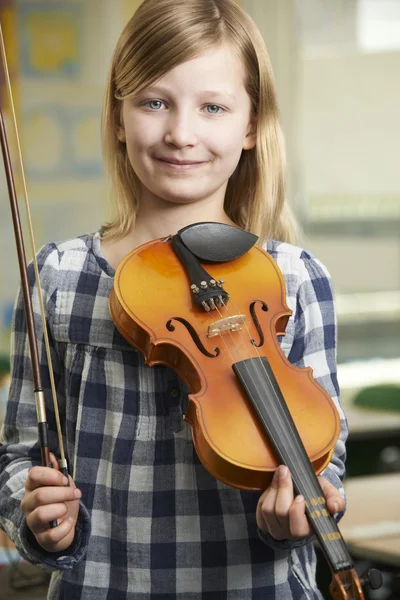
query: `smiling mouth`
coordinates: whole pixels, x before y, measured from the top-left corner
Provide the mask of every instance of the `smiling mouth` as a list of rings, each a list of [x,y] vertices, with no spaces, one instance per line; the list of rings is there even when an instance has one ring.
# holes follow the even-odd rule
[[[162,165],[173,170],[183,171],[192,169],[200,167],[205,164],[205,162],[185,163],[177,163],[169,162],[165,160],[156,158],[155,160],[161,164]]]

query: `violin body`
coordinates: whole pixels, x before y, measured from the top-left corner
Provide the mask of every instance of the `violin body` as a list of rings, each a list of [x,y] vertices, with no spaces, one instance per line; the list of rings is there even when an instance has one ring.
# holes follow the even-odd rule
[[[185,419],[192,427],[194,445],[199,458],[208,471],[218,479],[232,486],[249,490],[264,490],[268,485],[276,468],[280,463],[252,405],[232,367],[235,362],[266,357],[286,402],[315,473],[320,473],[330,461],[335,443],[340,433],[340,421],[335,405],[327,392],[312,378],[312,368],[299,368],[290,364],[280,347],[278,336],[284,335],[291,312],[285,303],[285,287],[283,277],[276,263],[265,250],[256,245],[243,255],[229,262],[203,265],[214,280],[224,280],[230,299],[219,311],[207,312],[193,303],[188,277],[168,238],[149,242],[130,252],[119,265],[109,303],[112,318],[118,329],[128,342],[140,351],[149,365],[162,364],[172,368],[185,383],[190,391]],[[243,328],[214,332],[231,326],[224,321],[229,308],[229,319],[241,316],[235,321],[244,321]]]

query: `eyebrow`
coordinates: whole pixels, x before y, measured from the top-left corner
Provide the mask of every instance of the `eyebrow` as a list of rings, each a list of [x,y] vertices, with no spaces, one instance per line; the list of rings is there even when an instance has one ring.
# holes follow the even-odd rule
[[[218,90],[203,90],[197,95],[202,96],[214,97],[221,96],[227,96],[236,103],[236,97],[232,94],[226,91]],[[160,86],[150,86],[144,89],[141,93],[147,93],[151,92],[153,93],[170,94],[169,90]]]

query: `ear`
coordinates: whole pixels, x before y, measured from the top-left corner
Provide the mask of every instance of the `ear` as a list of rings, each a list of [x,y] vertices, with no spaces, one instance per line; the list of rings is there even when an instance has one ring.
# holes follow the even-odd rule
[[[126,137],[125,128],[122,122],[121,124],[116,127],[116,132],[118,140],[123,143],[126,143]]]
[[[123,143],[126,143],[126,136],[123,118],[123,104],[121,103],[119,114],[118,124],[117,122],[116,125],[116,134],[119,141]]]
[[[257,116],[255,115],[251,120],[246,136],[244,140],[243,147],[244,150],[249,150],[253,148],[256,144],[257,136]]]

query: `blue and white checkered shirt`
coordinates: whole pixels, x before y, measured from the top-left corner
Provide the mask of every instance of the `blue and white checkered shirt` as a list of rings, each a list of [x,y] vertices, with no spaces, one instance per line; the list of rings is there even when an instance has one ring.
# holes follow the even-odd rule
[[[194,451],[190,427],[183,419],[188,391],[171,369],[163,366],[147,367],[140,353],[129,346],[116,329],[109,314],[108,301],[115,273],[101,254],[99,233],[58,244],[48,244],[39,252],[38,259],[49,330],[66,455],[72,476],[82,493],[75,539],[69,549],[59,555],[46,553],[31,535],[20,507],[28,471],[35,463],[41,465],[29,353],[22,299],[20,294],[14,315],[12,343],[12,381],[5,423],[1,432],[0,463],[0,524],[27,561],[53,571],[48,598],[52,600],[259,600],[269,598],[285,600],[322,599],[315,582],[315,557],[312,540],[278,542],[258,531],[255,514],[260,494],[231,488],[212,477],[200,463]],[[293,365],[313,367],[314,378],[328,391],[339,409],[342,429],[333,457],[323,475],[342,490],[347,425],[339,404],[336,374],[336,323],[330,278],[324,266],[314,257],[295,245],[270,241],[267,248],[283,273],[287,290],[287,304],[293,312],[280,346]],[[31,266],[30,274],[45,389],[49,390],[49,378],[42,338],[37,295]],[[57,455],[56,426],[50,393],[46,394],[51,450]]]

